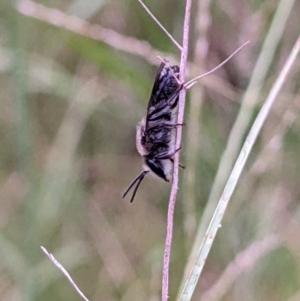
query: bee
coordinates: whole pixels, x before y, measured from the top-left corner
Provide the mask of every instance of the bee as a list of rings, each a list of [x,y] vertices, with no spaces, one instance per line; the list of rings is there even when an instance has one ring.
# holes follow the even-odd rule
[[[172,169],[174,155],[179,149],[175,150],[175,143],[176,127],[180,126],[177,122],[177,109],[179,93],[183,87],[179,80],[179,66],[175,66],[169,67],[166,62],[162,62],[158,69],[148,105],[146,114],[136,127],[136,146],[139,153],[144,158],[143,170],[131,183],[125,191],[122,197],[124,198],[134,185],[136,185],[133,192],[130,202],[133,202],[134,198],[139,187],[146,174],[151,173],[168,182],[170,181],[169,177]]]
[[[137,124],[136,139],[137,150],[144,159],[143,170],[131,183],[122,195],[123,199],[135,184],[136,185],[131,198],[132,203],[139,187],[146,174],[151,173],[168,182],[170,181],[169,176],[173,166],[173,158],[176,152],[181,149],[175,149],[175,143],[176,127],[184,124],[177,124],[177,107],[179,98],[179,94],[182,89],[188,90],[201,78],[214,72],[226,63],[250,42],[248,40],[227,58],[214,68],[207,72],[192,79],[185,83],[180,83],[179,76],[179,66],[176,65],[171,67],[168,66],[166,61],[162,62],[158,69],[148,105],[146,114],[142,120]],[[180,167],[185,168],[180,163]]]

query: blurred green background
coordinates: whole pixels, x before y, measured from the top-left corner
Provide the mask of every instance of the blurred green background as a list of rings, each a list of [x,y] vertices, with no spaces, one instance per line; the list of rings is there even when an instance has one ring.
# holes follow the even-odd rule
[[[71,274],[75,281],[90,300],[160,300],[161,270],[168,200],[170,185],[151,177],[144,179],[133,204],[121,198],[124,189],[141,170],[142,161],[135,148],[135,126],[144,114],[159,61],[154,55],[164,56],[173,63],[179,63],[179,51],[136,1],[73,0],[37,1],[43,7],[28,1],[2,0],[0,4],[0,248],[0,300],[81,300],[60,272],[42,253],[40,246],[47,247]],[[198,301],[206,292],[217,290],[216,283],[222,281],[217,296],[205,300],[300,300],[300,122],[298,116],[300,105],[298,60],[267,120],[248,162],[211,251],[193,298]],[[193,2],[188,77],[199,74],[217,65],[246,40],[251,40],[251,44],[215,73],[194,86],[188,94],[181,161],[188,168],[180,173],[179,194],[176,209],[170,272],[170,301],[176,298],[197,228],[208,199],[228,137],[270,26],[279,4],[277,0],[247,0],[219,1],[198,0]],[[299,33],[300,2],[284,0],[281,5],[291,7],[282,31],[275,31],[278,42],[270,60],[254,106],[249,106],[250,125],[283,65]],[[146,1],[155,15],[177,40],[181,41],[185,1]],[[102,27],[113,30],[102,34],[101,41],[90,38],[88,26],[78,33],[78,20],[69,16],[76,16],[100,27],[93,28],[100,32]],[[229,276],[220,278],[226,268],[245,250],[249,251]],[[265,239],[273,242],[264,250],[260,242]],[[139,46],[152,50],[143,53]],[[248,248],[258,242],[258,248]]]

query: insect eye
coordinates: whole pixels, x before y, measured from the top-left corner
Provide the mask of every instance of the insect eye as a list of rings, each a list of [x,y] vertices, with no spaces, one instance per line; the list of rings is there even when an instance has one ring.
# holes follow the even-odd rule
[[[156,160],[152,158],[146,158],[145,162],[149,167],[155,174],[163,179],[168,182],[170,182],[169,181],[166,176],[164,172],[164,170],[163,165],[161,160]]]

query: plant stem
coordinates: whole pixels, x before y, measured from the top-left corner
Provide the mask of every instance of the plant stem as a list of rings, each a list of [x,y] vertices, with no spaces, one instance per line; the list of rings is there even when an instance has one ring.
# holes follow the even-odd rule
[[[176,152],[174,159],[173,179],[172,184],[169,201],[167,221],[166,238],[165,242],[163,262],[162,281],[162,301],[167,301],[168,299],[169,268],[171,247],[172,239],[173,228],[174,210],[175,206],[178,187],[178,180],[179,158],[179,152]],[[181,82],[184,82],[185,76],[185,72],[187,60],[188,52],[189,32],[190,20],[191,6],[192,2],[191,0],[187,0],[186,3],[183,32],[183,48],[181,54],[180,68],[180,72],[179,77]],[[185,101],[186,90],[182,89],[179,96],[178,117],[178,124],[182,124],[184,115]],[[176,138],[176,145],[175,149],[179,149],[181,144],[182,131],[182,127],[177,127]]]

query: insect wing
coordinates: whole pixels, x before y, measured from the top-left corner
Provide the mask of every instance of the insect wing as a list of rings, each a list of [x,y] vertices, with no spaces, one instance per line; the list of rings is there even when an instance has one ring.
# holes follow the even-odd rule
[[[147,130],[149,121],[153,121],[157,119],[163,119],[165,115],[166,119],[170,111],[176,107],[178,99],[178,95],[182,87],[178,82],[179,67],[177,66],[168,67],[164,62],[162,62],[157,72],[153,87],[148,105],[146,119],[146,125],[145,130]]]
[[[162,62],[158,69],[154,83],[149,102],[148,107],[149,108],[157,105],[163,101],[165,101],[179,88],[180,84],[178,83],[178,79],[179,67],[177,66],[169,67],[163,62]],[[176,75],[177,79],[174,77]]]

